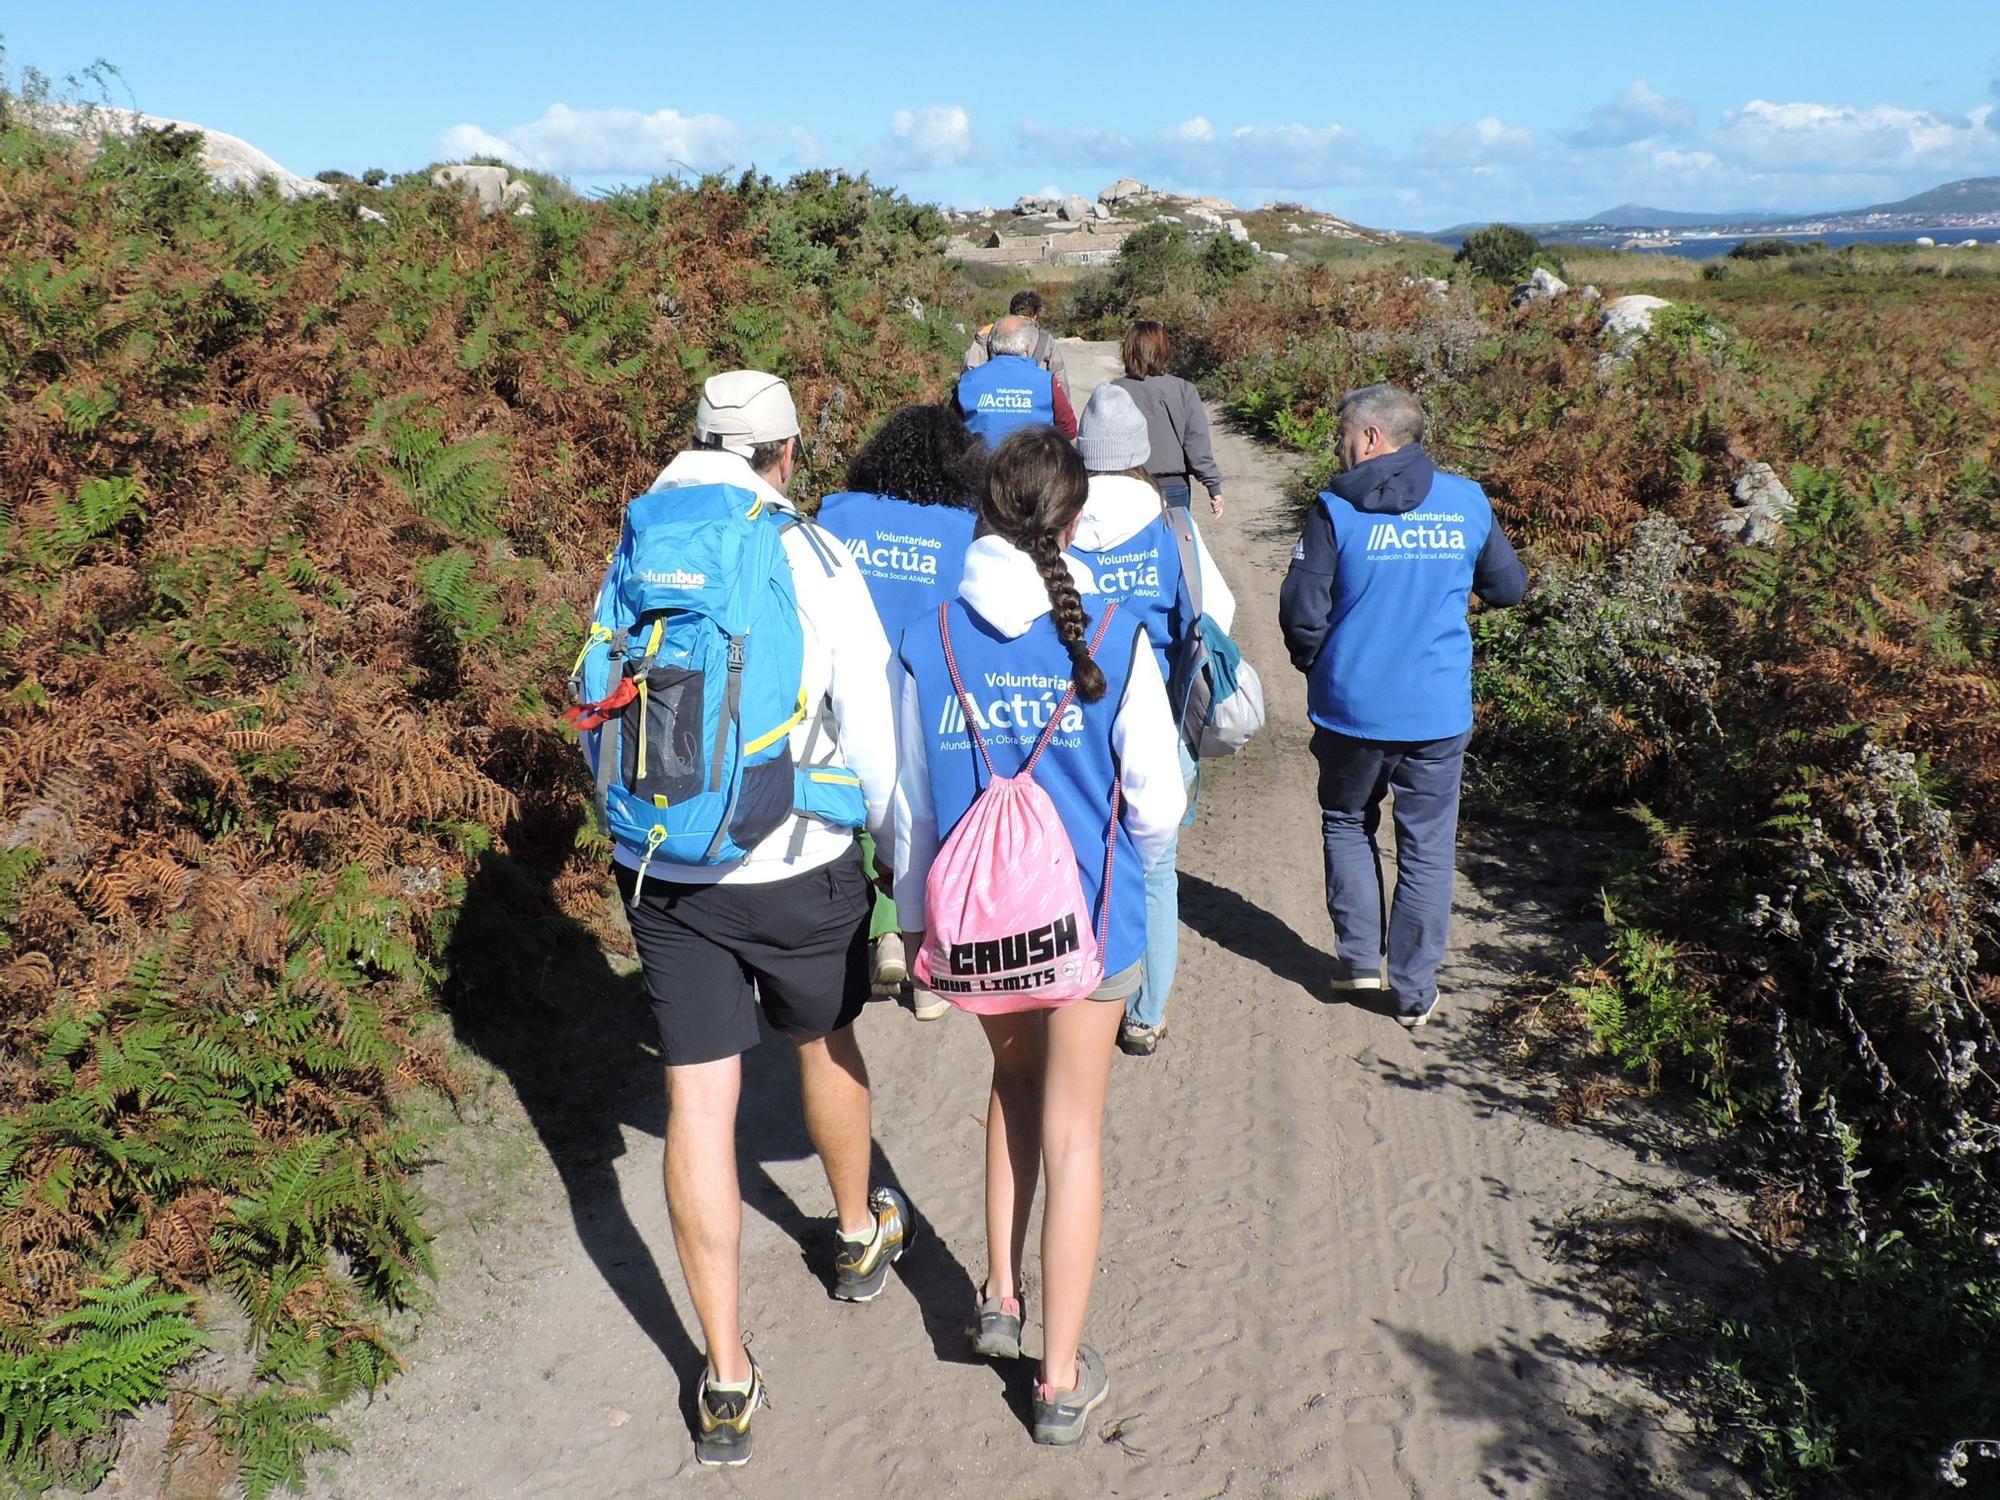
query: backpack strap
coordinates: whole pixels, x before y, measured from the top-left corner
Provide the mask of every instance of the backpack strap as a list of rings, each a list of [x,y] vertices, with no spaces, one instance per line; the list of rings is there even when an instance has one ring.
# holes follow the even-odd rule
[[[836,572],[836,565],[829,544],[820,528],[802,516],[795,514],[779,522],[781,532],[799,528],[820,562],[826,575],[831,578]]]
[[[1193,523],[1189,508],[1172,505],[1162,500],[1162,513],[1179,551],[1184,582],[1189,593],[1194,618],[1197,622],[1204,612],[1201,570]]]
[[[976,710],[963,684],[955,659],[949,627],[949,600],[939,605],[939,625],[944,656],[953,687],[962,707],[971,741],[985,766],[989,781],[996,776],[985,742],[979,728]]]
[[[1076,695],[1073,680],[1070,686],[1056,706],[1048,722],[1037,739],[1031,754],[1019,774],[1030,775],[1057,729],[1064,714]],[[1101,615],[1088,649],[1093,660],[1118,605],[1114,602],[1108,604]]]

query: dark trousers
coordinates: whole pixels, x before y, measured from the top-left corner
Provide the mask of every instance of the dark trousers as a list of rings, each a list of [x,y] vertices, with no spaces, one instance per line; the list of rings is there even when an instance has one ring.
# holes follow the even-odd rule
[[[1386,981],[1404,1010],[1425,1008],[1436,998],[1436,974],[1446,948],[1454,882],[1456,827],[1467,733],[1443,741],[1401,742],[1358,739],[1316,727],[1311,747],[1319,768],[1318,793],[1323,825],[1327,899],[1340,957],[1361,968],[1386,967]],[[1382,800],[1393,789],[1398,874],[1385,921],[1379,832]]]

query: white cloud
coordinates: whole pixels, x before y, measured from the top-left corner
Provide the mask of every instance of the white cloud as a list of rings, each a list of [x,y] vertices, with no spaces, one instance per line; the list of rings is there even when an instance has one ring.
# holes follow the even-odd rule
[[[1644,80],[1635,80],[1614,100],[1591,109],[1585,125],[1562,136],[1568,144],[1585,148],[1615,147],[1660,137],[1679,137],[1691,132],[1695,124],[1695,109],[1685,101],[1667,98],[1650,88]]]
[[[794,144],[778,145],[787,135],[752,135],[730,118],[709,114],[688,116],[668,107],[648,113],[632,109],[575,109],[559,102],[550,106],[540,119],[493,133],[473,124],[454,125],[440,135],[439,149],[448,155],[491,154],[521,166],[552,172],[585,174],[660,173],[684,167],[701,173],[737,166],[749,141],[769,142],[780,155],[790,156]]]
[[[971,155],[973,147],[970,115],[961,105],[931,105],[914,110],[897,110],[890,120],[894,165],[906,168],[943,168],[960,164]]]
[[[1970,172],[2000,167],[2000,135],[1988,127],[1994,107],[1982,106],[1962,115],[1878,105],[1865,108],[1817,103],[1754,100],[1728,115],[1712,139],[1712,148],[1727,162],[1753,172],[1814,174],[1839,173]]]
[[[1419,139],[1416,160],[1420,163],[1439,166],[1476,166],[1500,160],[1523,157],[1535,149],[1538,140],[1531,129],[1509,126],[1496,117],[1488,115],[1470,125],[1438,127],[1425,131]]]
[[[1018,128],[1022,153],[1035,161],[1101,169],[1113,175],[1131,175],[1158,187],[1211,192],[1258,190],[1285,193],[1356,181],[1368,149],[1362,139],[1338,125],[1242,125],[1223,133],[1208,119],[1198,115],[1158,134],[1136,137],[1115,130],[1049,127],[1028,120]]]

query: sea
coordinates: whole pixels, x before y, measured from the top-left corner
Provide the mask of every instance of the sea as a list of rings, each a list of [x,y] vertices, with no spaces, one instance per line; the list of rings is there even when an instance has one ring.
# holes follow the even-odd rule
[[[1737,245],[1749,239],[1780,238],[1802,242],[1821,241],[1833,248],[1859,244],[1912,244],[1920,238],[1931,238],[1939,247],[1951,247],[1971,238],[1984,248],[2000,244],[2000,229],[1976,228],[1923,228],[1846,232],[1786,232],[1748,231],[1715,236],[1705,231],[1672,242],[1630,247],[1643,253],[1657,253],[1702,260],[1724,256]],[[1605,237],[1588,240],[1592,248],[1620,248],[1624,237]]]

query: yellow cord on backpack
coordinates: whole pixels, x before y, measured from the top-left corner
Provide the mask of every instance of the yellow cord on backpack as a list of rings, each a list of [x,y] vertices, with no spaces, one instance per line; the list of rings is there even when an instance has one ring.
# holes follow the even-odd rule
[[[635,880],[631,904],[635,908],[639,905],[644,879],[657,850],[667,837],[667,831],[663,825],[655,824],[650,831],[644,855]]]
[[[648,688],[646,676],[641,676],[638,683],[638,700],[640,711],[635,777],[635,785],[646,777],[647,761]]]

